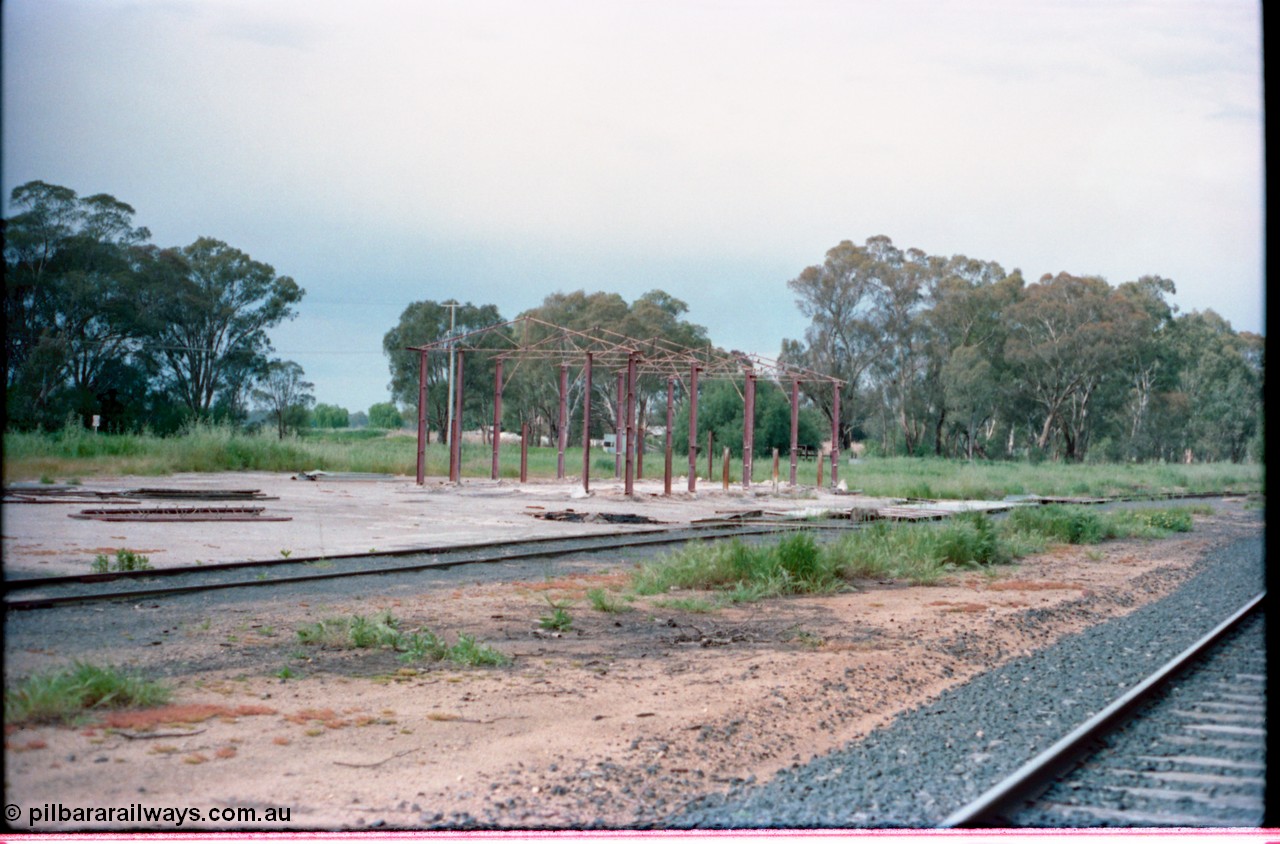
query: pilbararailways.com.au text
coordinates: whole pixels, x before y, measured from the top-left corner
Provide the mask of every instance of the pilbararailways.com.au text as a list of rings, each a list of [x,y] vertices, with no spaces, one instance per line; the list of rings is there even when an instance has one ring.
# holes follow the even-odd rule
[[[59,803],[48,803],[29,807],[25,811],[28,825],[33,827],[43,824],[111,823],[132,825],[147,824],[165,824],[180,827],[185,823],[216,823],[237,826],[249,824],[290,822],[291,809],[286,807],[213,807],[204,809],[196,808],[158,807],[135,803],[119,806],[71,806]],[[24,813],[15,803],[6,806],[6,820],[16,824]]]

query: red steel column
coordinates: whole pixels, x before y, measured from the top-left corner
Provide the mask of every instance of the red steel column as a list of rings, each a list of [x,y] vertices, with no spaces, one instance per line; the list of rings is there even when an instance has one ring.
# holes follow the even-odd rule
[[[840,384],[833,384],[834,394],[832,439],[831,456],[831,482],[833,489],[838,483],[838,473],[840,426]]]
[[[520,468],[520,479],[521,483],[527,482],[528,450],[528,422],[522,422],[521,429],[521,445]]]
[[[615,414],[615,479],[620,479],[622,475],[622,466],[623,454],[622,441],[625,425],[622,418],[625,404],[625,395],[624,388],[625,370],[620,369],[617,374],[617,384]]]
[[[795,486],[797,482],[798,450],[799,393],[798,380],[793,378],[791,388],[791,426],[790,449],[790,472],[789,481],[791,486]]]
[[[583,460],[582,483],[584,492],[589,492],[590,462],[590,428],[592,389],[592,353],[587,352],[583,374],[584,382],[583,439]]]
[[[635,463],[635,480],[643,479],[643,461],[645,448],[646,432],[645,408],[644,403],[637,400],[636,429],[636,446],[634,451]]]
[[[672,466],[673,460],[672,441],[674,414],[674,385],[676,381],[672,378],[668,378],[667,385],[665,452],[664,477],[664,495],[670,496],[672,488]]]
[[[420,350],[420,363],[418,404],[416,483],[421,487],[425,482],[425,453],[428,435],[426,416],[427,410],[427,354],[426,350]]]
[[[635,391],[636,369],[636,353],[631,353],[628,357],[626,376],[626,446],[624,488],[625,495],[630,496],[634,493],[634,479],[635,429],[635,418],[636,402]]]
[[[495,389],[492,446],[491,480],[499,480],[499,458],[501,434],[503,381],[503,359],[497,359],[495,367]]]
[[[688,491],[692,493],[696,492],[697,454],[697,433],[698,385],[698,366],[693,364],[690,371],[689,402],[689,455]]]
[[[754,431],[755,375],[753,371],[747,371],[744,394],[744,425],[743,448],[743,489],[749,489],[751,484]]]
[[[557,480],[562,480],[565,475],[565,464],[564,460],[567,441],[568,414],[567,410],[568,368],[567,364],[561,364],[559,380],[559,403],[557,452]]]
[[[464,353],[461,349],[456,354],[456,362],[455,383],[456,389],[455,408],[451,438],[450,481],[456,483],[460,483],[461,475],[461,449],[462,413],[464,396],[463,379],[463,371]]]

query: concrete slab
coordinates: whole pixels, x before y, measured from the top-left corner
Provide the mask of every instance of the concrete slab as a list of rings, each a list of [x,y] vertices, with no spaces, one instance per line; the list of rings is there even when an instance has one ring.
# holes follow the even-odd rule
[[[775,495],[771,483],[759,484],[747,493],[738,484],[723,492],[719,484],[699,483],[699,492],[691,496],[681,478],[673,486],[682,491],[664,498],[661,481],[636,481],[635,494],[628,499],[619,480],[592,481],[592,493],[585,497],[578,482],[514,482],[465,479],[459,487],[432,478],[421,488],[411,478],[296,480],[288,473],[180,474],[163,478],[119,477],[90,479],[81,488],[96,491],[118,491],[143,487],[206,491],[257,489],[270,499],[257,502],[268,516],[289,516],[289,521],[145,522],[107,522],[68,518],[83,509],[111,507],[111,502],[13,503],[3,507],[4,577],[84,573],[96,555],[124,548],[147,556],[154,567],[351,554],[503,540],[649,530],[652,526],[542,520],[535,514],[572,509],[584,513],[637,514],[671,525],[687,525],[696,520],[756,510],[779,515],[822,509],[847,512],[851,506],[880,507],[888,501],[803,488],[791,492],[783,485]]]

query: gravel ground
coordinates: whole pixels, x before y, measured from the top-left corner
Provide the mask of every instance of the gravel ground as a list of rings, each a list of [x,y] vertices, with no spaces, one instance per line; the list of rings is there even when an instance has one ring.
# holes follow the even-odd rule
[[[969,802],[1191,644],[1264,587],[1264,546],[1252,539],[1218,547],[1200,561],[1201,572],[1169,597],[999,668],[947,692],[928,705],[902,714],[891,725],[842,750],[782,772],[767,784],[738,786],[725,794],[701,798],[663,825],[674,828],[927,828]],[[1023,615],[1019,623],[1034,629],[1040,622],[1034,610]],[[1092,598],[1086,597],[1079,602],[1083,610]]]

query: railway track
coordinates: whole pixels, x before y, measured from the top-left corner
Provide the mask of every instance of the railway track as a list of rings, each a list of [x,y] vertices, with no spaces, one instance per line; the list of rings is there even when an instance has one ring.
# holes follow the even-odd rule
[[[952,814],[939,825],[948,828],[1035,827],[1209,827],[1254,828],[1264,823],[1266,771],[1266,667],[1264,591],[1141,683],[972,802]]]
[[[571,538],[558,537],[433,547],[378,553],[184,566],[134,571],[14,579],[5,581],[3,602],[6,610],[36,610],[66,605],[108,601],[123,601],[167,595],[240,588],[280,586],[314,581],[401,574],[430,569],[474,564],[499,563],[542,557],[597,553],[601,551],[685,543],[689,541],[773,535],[804,529],[850,529],[848,523],[773,522],[769,523],[713,523],[687,527],[605,533]]]
[[[468,564],[495,563],[576,553],[592,553],[612,549],[684,543],[691,540],[777,534],[800,530],[840,531],[861,529],[862,523],[845,519],[819,520],[741,520],[725,519],[681,527],[606,533],[573,538],[554,537],[431,547],[328,557],[309,557],[167,567],[162,569],[12,579],[3,582],[3,606],[9,610],[35,610],[71,604],[133,599],[236,588],[276,586],[342,578],[396,574]],[[1196,493],[1161,498],[1203,497]]]

